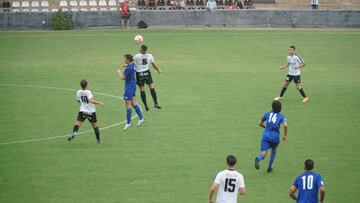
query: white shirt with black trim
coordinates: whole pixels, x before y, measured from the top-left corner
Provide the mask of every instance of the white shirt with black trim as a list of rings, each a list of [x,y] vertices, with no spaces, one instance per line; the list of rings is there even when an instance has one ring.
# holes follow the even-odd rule
[[[303,58],[295,54],[296,55],[290,56],[292,55],[287,56],[287,62],[289,66],[289,70],[288,74],[294,76],[298,76],[302,73],[300,73],[299,65],[304,62]]]
[[[152,54],[143,54],[139,53],[134,56],[134,60],[135,68],[136,72],[143,72],[149,70],[149,66],[150,64],[155,62],[154,58]]]
[[[217,194],[216,203],[237,203],[238,192],[240,188],[245,188],[245,185],[243,175],[236,171],[226,169],[226,170],[219,172],[216,176],[214,183],[216,183],[219,185]]]
[[[78,90],[76,96],[76,100],[80,102],[80,112],[88,113],[92,113],[96,112],[95,104],[90,103],[90,99],[94,98],[93,97],[92,92],[89,90]]]

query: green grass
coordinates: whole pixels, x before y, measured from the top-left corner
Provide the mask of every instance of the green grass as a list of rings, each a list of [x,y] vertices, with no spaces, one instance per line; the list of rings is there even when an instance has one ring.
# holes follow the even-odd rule
[[[146,43],[163,71],[163,75],[152,74],[156,83],[159,99],[164,108],[160,110],[152,109],[144,114],[148,120],[144,126],[124,132],[120,126],[101,131],[104,145],[96,145],[93,132],[81,135],[73,142],[67,143],[65,138],[27,143],[0,145],[0,202],[88,202],[155,203],[199,203],[207,201],[208,190],[217,172],[223,169],[225,156],[232,153],[238,157],[238,170],[244,174],[248,194],[238,202],[255,203],[259,202],[273,203],[292,202],[287,194],[290,185],[298,174],[302,172],[303,162],[307,157],[316,161],[316,170],[322,173],[327,190],[327,203],[359,202],[360,174],[359,126],[360,116],[360,68],[359,64],[360,30],[269,30],[265,29],[233,30],[170,29],[166,30],[143,30],[139,31],[97,30],[58,32],[0,32],[0,101],[0,143],[63,135],[70,133],[79,107],[74,98],[76,92],[8,86],[2,84],[17,84],[59,87],[78,89],[80,80],[86,78],[90,81],[91,89],[98,92],[122,96],[123,83],[116,77],[116,70],[120,66],[123,53],[134,53],[138,50],[131,38],[136,34],[143,35]],[[270,107],[272,100],[280,91],[286,72],[278,70],[285,61],[289,44],[295,44],[307,64],[302,73],[303,88],[310,97],[310,103],[302,104],[300,95],[292,83],[283,100],[283,112],[289,121],[289,141],[280,145],[274,173],[268,175],[265,170],[268,158],[259,172],[253,168],[253,159],[258,153],[262,130],[257,125],[258,120]],[[123,100],[94,94],[96,98],[105,102],[105,107],[98,109],[99,125],[103,127],[123,121],[125,117]],[[79,131],[91,130],[90,125],[86,123]],[[148,101],[152,103],[148,91]]]

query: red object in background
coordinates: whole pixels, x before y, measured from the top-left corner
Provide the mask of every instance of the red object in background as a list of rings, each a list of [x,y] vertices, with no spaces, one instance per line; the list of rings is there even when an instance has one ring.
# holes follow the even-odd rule
[[[128,16],[129,14],[128,10],[129,8],[128,3],[125,1],[121,3],[121,15],[124,16]]]
[[[238,9],[238,7],[234,5],[230,6],[226,6],[225,8],[228,10],[234,10]]]

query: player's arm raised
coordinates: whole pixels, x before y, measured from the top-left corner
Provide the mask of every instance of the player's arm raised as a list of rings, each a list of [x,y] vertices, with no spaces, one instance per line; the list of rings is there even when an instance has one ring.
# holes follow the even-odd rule
[[[119,77],[120,77],[121,80],[125,80],[126,78],[123,72],[119,69],[117,72]]]
[[[289,195],[293,200],[297,200],[297,197],[295,193],[296,193],[297,189],[293,184],[290,188]]]
[[[208,203],[212,203],[214,201],[212,200],[215,193],[216,192],[219,185],[220,184],[218,184],[214,182],[211,187],[209,192]]]
[[[154,69],[160,74],[162,72],[158,65],[156,63],[152,62],[151,64]]]
[[[286,141],[287,140],[288,132],[288,124],[286,120],[283,122],[284,130],[284,135],[283,140]]]

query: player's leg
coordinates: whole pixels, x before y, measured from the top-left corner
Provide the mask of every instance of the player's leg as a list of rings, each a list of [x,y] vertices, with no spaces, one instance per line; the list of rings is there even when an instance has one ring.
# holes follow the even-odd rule
[[[291,82],[292,78],[291,76],[287,75],[285,79],[285,81],[282,89],[279,96],[274,99],[275,100],[280,100],[284,95],[288,87]]]
[[[125,29],[125,20],[122,16],[121,25],[122,23],[122,29]]]
[[[137,114],[138,118],[138,122],[136,126],[140,126],[144,121],[145,123],[144,115],[143,117],[142,111],[140,105],[137,104],[136,99],[134,96],[132,100],[132,105],[135,110],[135,111]]]
[[[94,113],[89,117],[88,118],[89,120],[94,130],[94,131],[96,138],[96,142],[97,144],[101,144],[102,143],[100,139],[100,135],[99,128],[97,124],[97,120],[96,113]]]
[[[127,100],[125,101],[126,115],[126,123],[124,129],[125,130],[127,130],[130,126],[131,128],[131,122],[132,106],[132,102],[131,100]]]
[[[272,166],[276,156],[277,143],[275,146],[274,144],[271,150],[271,153],[268,167],[267,172],[269,172],[269,173],[273,171],[273,167]]]
[[[265,159],[265,158],[267,154],[267,150],[271,148],[270,143],[268,141],[264,140],[261,141],[260,151],[261,151],[259,155],[255,158],[255,168],[258,170],[260,167],[260,162]]]
[[[75,138],[78,131],[82,124],[85,120],[86,119],[84,114],[82,113],[84,112],[79,112],[78,115],[78,117],[73,127],[72,133],[68,138],[67,140],[70,141],[74,139]]]
[[[149,108],[147,104],[145,89],[144,88],[145,82],[141,76],[140,78],[140,73],[136,73],[136,78],[137,84],[140,90],[141,99],[144,105],[146,111],[149,111]]]
[[[149,84],[148,85],[151,92],[151,95],[153,99],[154,103],[154,107],[158,109],[161,109],[161,107],[158,102],[157,98],[157,94],[156,92],[154,83],[153,82]]]
[[[145,81],[149,88],[154,102],[154,107],[158,109],[161,109],[161,106],[158,104],[157,95],[155,88],[155,83],[154,85],[152,78],[151,73],[152,72],[148,71],[148,75],[146,79],[146,81]]]
[[[147,104],[146,95],[144,85],[140,86],[139,87],[141,95],[141,99],[144,105],[146,111],[149,111],[149,108]]]
[[[299,75],[294,81],[296,85],[296,87],[300,93],[303,97],[303,101],[304,103],[308,101],[309,99],[306,95],[302,87],[301,86],[301,80]]]

